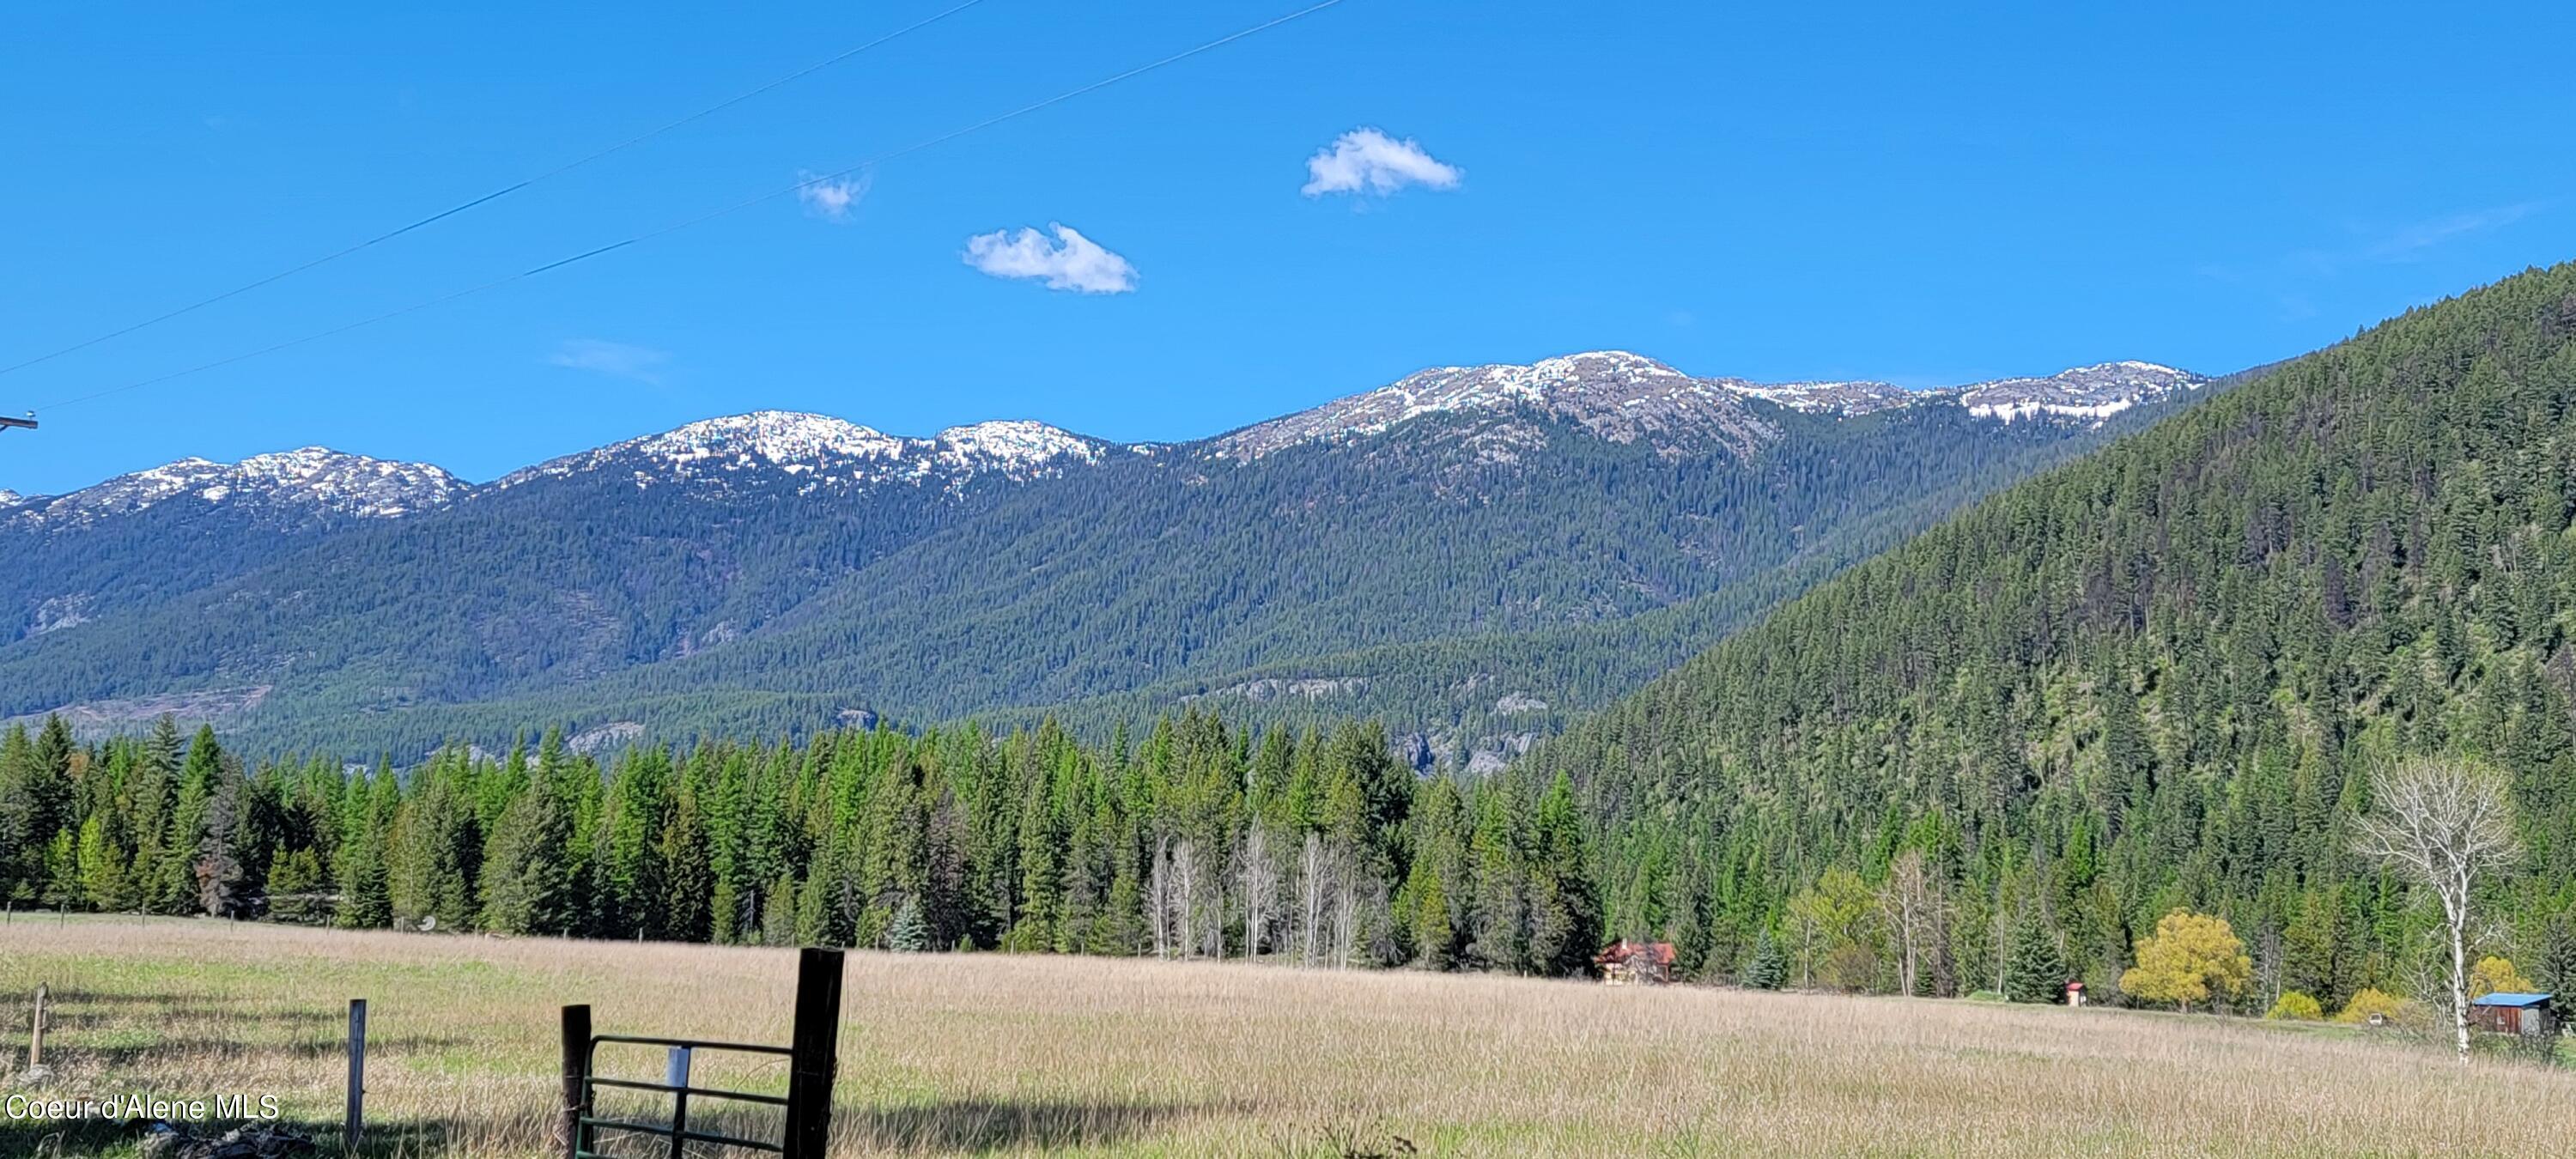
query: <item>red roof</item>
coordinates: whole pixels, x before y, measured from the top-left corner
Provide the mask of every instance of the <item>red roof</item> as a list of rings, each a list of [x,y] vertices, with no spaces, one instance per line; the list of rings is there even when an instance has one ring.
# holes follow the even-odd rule
[[[1652,964],[1670,966],[1676,958],[1675,948],[1668,942],[1641,943],[1623,939],[1602,951],[1595,961],[1603,964],[1624,963],[1643,954]]]

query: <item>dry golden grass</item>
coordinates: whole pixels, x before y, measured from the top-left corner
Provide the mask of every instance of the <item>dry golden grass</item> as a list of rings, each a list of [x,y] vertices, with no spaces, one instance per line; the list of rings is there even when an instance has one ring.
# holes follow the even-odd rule
[[[835,1154],[1341,1155],[1413,1146],[1436,1155],[2005,1154],[2564,1154],[2563,1108],[2576,1105],[2576,1072],[2447,1058],[2357,1034],[2196,1017],[1679,988],[1627,989],[1516,979],[1033,957],[851,955],[848,969]],[[486,1157],[539,1155],[554,1094],[559,1004],[592,1003],[600,1031],[786,1042],[794,960],[788,951],[355,933],[193,921],[23,920],[0,930],[0,989],[17,1012],[38,981],[65,993],[52,1044],[58,1087],[196,1097],[226,1090],[284,1094],[292,1119],[337,1121],[345,999],[371,999],[371,1153]],[[704,1083],[784,1089],[776,1063],[700,1073]],[[38,1154],[52,1129],[0,1121],[0,1156]],[[116,1153],[103,1132],[71,1133],[61,1154]],[[608,1065],[651,1079],[660,1064],[640,1052]]]

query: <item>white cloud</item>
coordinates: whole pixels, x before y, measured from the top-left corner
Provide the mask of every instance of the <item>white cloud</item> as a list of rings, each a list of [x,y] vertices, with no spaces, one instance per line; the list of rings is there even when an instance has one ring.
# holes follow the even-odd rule
[[[1451,189],[1460,184],[1464,171],[1434,159],[1414,139],[1397,140],[1374,128],[1361,128],[1345,133],[1306,161],[1311,179],[1301,188],[1304,195],[1314,198],[1328,193],[1365,191],[1389,195],[1408,185],[1418,184],[1437,189]]]
[[[652,348],[594,339],[574,339],[563,342],[547,360],[552,365],[585,371],[657,385],[662,381],[661,373],[672,357],[668,352]]]
[[[1043,279],[1047,288],[1105,294],[1133,291],[1138,274],[1124,257],[1107,250],[1068,226],[1049,224],[1056,240],[1051,242],[1038,229],[1001,230],[969,237],[962,260],[982,272],[995,277]]]
[[[2453,214],[2445,217],[2415,222],[2389,232],[2361,251],[2365,259],[2383,261],[2406,261],[2457,238],[2506,226],[2522,219],[2541,207],[2537,201]]]
[[[836,223],[846,222],[853,207],[864,198],[870,188],[871,178],[864,174],[854,179],[800,174],[804,182],[797,189],[798,198],[812,216]]]

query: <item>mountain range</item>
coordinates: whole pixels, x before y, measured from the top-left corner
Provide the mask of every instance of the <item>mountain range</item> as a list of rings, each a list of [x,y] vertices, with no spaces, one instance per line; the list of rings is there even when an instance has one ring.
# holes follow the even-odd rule
[[[830,417],[769,411],[715,419],[546,461],[477,486],[436,467],[307,448],[222,464],[192,458],[59,496],[0,495],[0,551],[27,563],[0,576],[0,718],[62,711],[95,732],[168,711],[273,745],[416,754],[452,737],[497,746],[518,732],[560,723],[595,741],[708,733],[801,733],[855,719],[1054,715],[1098,725],[1198,700],[1259,717],[1383,714],[1416,760],[1491,764],[1713,643],[1755,613],[1991,491],[2149,423],[2206,393],[2214,379],[2129,361],[1927,391],[1871,382],[1764,383],[1692,376],[1635,353],[1601,351],[1514,365],[1435,368],[1319,407],[1189,443],[1120,444],[1029,421],[989,421],[909,439]]]

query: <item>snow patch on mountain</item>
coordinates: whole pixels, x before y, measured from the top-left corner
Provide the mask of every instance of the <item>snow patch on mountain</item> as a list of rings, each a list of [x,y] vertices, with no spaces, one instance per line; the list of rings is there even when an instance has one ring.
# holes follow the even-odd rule
[[[941,462],[956,470],[996,469],[1017,478],[1048,468],[1068,458],[1094,464],[1103,457],[1104,444],[1043,423],[1025,420],[998,420],[948,428],[933,438]]]
[[[2047,376],[2010,378],[1923,390],[1909,390],[1886,382],[1860,381],[1803,382],[1769,385],[1723,379],[1737,393],[1805,412],[1850,417],[1893,408],[1926,405],[1959,405],[1973,416],[2007,423],[2042,418],[2097,425],[2130,408],[2204,386],[2210,379],[2161,364],[2131,360],[2076,367]]]
[[[1849,381],[1811,381],[1774,384],[1760,384],[1727,378],[1725,385],[1739,395],[1760,399],[1797,411],[1851,417],[1909,405],[1919,401],[1917,393],[1891,383],[1867,380]]]
[[[1955,388],[1947,392],[1973,416],[2010,423],[2044,416],[2099,424],[2135,406],[2200,388],[2212,380],[2162,364],[2128,360],[2068,369],[2046,377],[2002,379]]]
[[[1107,444],[1041,423],[1019,420],[994,421],[950,428],[929,439],[896,436],[833,417],[798,412],[764,411],[699,421],[668,431],[552,460],[503,477],[495,487],[508,488],[539,479],[612,468],[629,471],[640,489],[658,481],[710,481],[746,472],[776,471],[797,478],[801,493],[831,487],[938,481],[954,488],[988,473],[1021,480],[1057,473],[1069,463],[1088,464],[1100,461]]]
[[[2012,378],[1921,391],[1875,380],[1824,380],[1765,384],[1732,377],[1699,378],[1631,352],[1608,350],[1547,359],[1532,364],[1441,367],[1419,372],[1384,387],[1220,436],[1206,444],[1217,458],[1254,459],[1294,445],[1374,436],[1422,415],[1531,408],[1573,421],[1614,443],[1647,440],[1662,454],[1681,455],[1716,450],[1743,455],[1780,436],[1776,426],[1743,401],[1758,400],[1796,411],[1845,418],[1908,407],[1958,405],[1975,417],[2007,422],[2040,418],[2095,426],[2130,408],[2204,385],[2209,379],[2160,364],[2134,361],[2100,363],[2041,377]]]
[[[493,488],[611,469],[637,486],[784,475],[803,493],[903,483],[961,489],[980,477],[1027,481],[1105,462],[1115,452],[1146,457],[1177,453],[1250,460],[1296,445],[1374,436],[1426,415],[1449,414],[1481,420],[1438,428],[1484,462],[1517,464],[1546,449],[1545,428],[1508,417],[1532,411],[1569,422],[1613,443],[1643,442],[1667,457],[1717,453],[1745,456],[1781,436],[1776,413],[1749,404],[1752,399],[1811,414],[1850,418],[1903,407],[1957,405],[1974,417],[2006,423],[2040,420],[2098,426],[2118,413],[2208,384],[2207,378],[2151,361],[2107,362],[2054,373],[1919,391],[1871,380],[1758,383],[1736,378],[1699,378],[1630,351],[1604,350],[1514,364],[1436,367],[1373,390],[1192,444],[1112,444],[1031,420],[998,420],[951,427],[930,438],[907,438],[824,415],[770,410],[701,420],[668,431],[569,455],[506,475]],[[141,511],[183,496],[213,506],[253,507],[275,518],[395,518],[447,506],[477,490],[439,468],[307,447],[226,464],[193,457],[119,477],[65,496],[29,497],[0,490],[0,526],[63,525]]]
[[[139,512],[176,499],[191,498],[208,505],[247,506],[282,515],[334,514],[360,518],[393,518],[445,506],[470,491],[471,487],[434,465],[382,460],[315,447],[258,455],[230,465],[193,457],[123,476],[63,496],[17,504],[10,517],[45,525],[83,523],[109,516]]]
[[[679,479],[763,467],[810,469],[860,460],[898,458],[904,441],[873,429],[826,416],[790,412],[762,411],[696,421],[663,433],[641,437],[554,459],[503,477],[495,486],[506,489],[538,478],[566,476],[642,460]]]
[[[1212,453],[1218,457],[1252,459],[1301,443],[1375,435],[1422,415],[1529,408],[1569,420],[1612,442],[1646,441],[1664,453],[1681,454],[1712,443],[1740,454],[1777,436],[1776,428],[1747,409],[1723,382],[1693,378],[1657,361],[1625,351],[1606,350],[1546,359],[1527,365],[1509,364],[1434,368],[1415,373],[1384,387],[1212,439]]]

